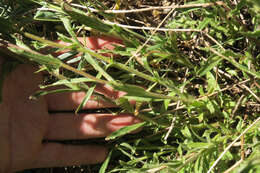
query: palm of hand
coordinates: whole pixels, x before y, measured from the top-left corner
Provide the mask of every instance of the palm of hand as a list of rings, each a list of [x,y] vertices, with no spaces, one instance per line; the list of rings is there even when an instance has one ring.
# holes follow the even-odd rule
[[[31,168],[64,166],[84,164],[97,163],[105,159],[107,152],[106,148],[99,146],[78,146],[64,145],[57,143],[41,143],[45,139],[86,139],[90,138],[103,137],[116,130],[124,126],[140,121],[130,115],[122,115],[114,116],[107,114],[92,114],[76,116],[72,114],[57,114],[53,115],[48,113],[52,109],[63,110],[72,110],[82,99],[85,94],[79,93],[56,95],[51,95],[47,97],[42,97],[38,100],[31,100],[27,98],[38,90],[38,86],[41,81],[41,76],[34,74],[35,69],[27,65],[21,65],[12,72],[6,79],[4,83],[3,94],[3,101],[0,105],[1,114],[8,118],[8,128],[6,136],[8,136],[7,144],[10,157],[9,164],[9,170],[14,171]],[[112,91],[110,88],[103,87],[97,88],[100,92],[112,97],[118,97],[124,93]],[[96,101],[90,101],[85,108],[109,107],[113,106],[109,103],[96,103]]]

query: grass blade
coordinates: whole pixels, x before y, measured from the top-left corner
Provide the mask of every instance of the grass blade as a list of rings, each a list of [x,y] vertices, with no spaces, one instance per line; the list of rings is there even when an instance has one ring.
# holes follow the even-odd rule
[[[111,150],[108,155],[106,159],[103,163],[99,171],[99,173],[106,173],[106,170],[108,166],[108,164],[111,158],[113,150]]]
[[[83,24],[89,27],[105,33],[107,33],[111,32],[113,28],[109,25],[104,23],[100,20],[98,18],[90,17],[84,14],[83,12],[72,7],[68,4],[65,2],[61,4],[62,9],[73,19],[76,20],[82,24]]]
[[[133,131],[138,129],[139,128],[140,128],[146,124],[146,122],[141,122],[143,123],[140,123],[124,127],[114,132],[105,138],[105,140],[112,140],[127,134]]]
[[[16,48],[12,47],[14,48],[8,48],[12,51],[17,54],[25,57],[38,63],[46,66],[49,70],[53,69],[57,69],[61,67],[62,66],[62,62],[59,60],[54,58],[50,55],[44,55],[37,53],[33,53],[33,51],[27,50],[20,48]]]
[[[85,52],[84,58],[88,63],[92,65],[94,69],[95,69],[104,76],[107,80],[111,82],[116,83],[114,79],[101,67],[100,66],[96,61],[96,60],[92,58],[90,54],[86,53]]]
[[[79,114],[77,113],[85,106],[87,102],[90,98],[93,93],[96,86],[95,84],[94,86],[90,87],[87,92],[83,100],[79,106],[77,108],[75,112],[75,114]]]

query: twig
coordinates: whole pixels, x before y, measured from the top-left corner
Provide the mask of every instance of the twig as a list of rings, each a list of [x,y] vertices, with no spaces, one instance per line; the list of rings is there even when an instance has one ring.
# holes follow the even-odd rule
[[[254,126],[260,121],[260,117],[258,117],[255,121],[240,134],[233,142],[229,144],[229,146],[225,148],[225,149],[213,164],[207,172],[208,173],[210,173],[222,158],[226,153],[233,145],[235,143],[249,130]]]
[[[153,31],[152,29],[152,32],[150,36],[145,42],[142,46],[141,46],[135,51],[134,55],[132,55],[126,63],[127,65],[131,60],[132,58],[136,57],[139,52],[145,47],[152,38],[153,36],[156,32],[161,26],[165,21],[173,12],[175,9],[176,8],[172,8],[172,9],[160,23]]]
[[[202,100],[205,98],[213,96],[219,93],[232,88],[236,86],[237,86],[241,85],[250,81],[250,79],[246,79],[248,80],[245,80],[231,86],[226,87],[222,89],[219,91],[212,93],[208,95],[203,96],[197,99],[197,101]]]
[[[243,25],[246,26],[246,21],[242,13],[239,13],[240,18]],[[235,5],[237,6],[238,4],[237,0],[234,0]],[[250,39],[246,38],[246,42],[248,45],[249,40]]]
[[[216,67],[213,67],[213,69],[215,72],[220,74],[228,78],[229,78],[229,79],[234,81],[234,80],[231,75]],[[205,61],[207,61],[207,59],[203,57],[201,58]]]
[[[84,6],[77,4],[71,3],[72,6],[88,10],[92,12],[97,12],[110,13],[117,14],[124,13],[122,14],[131,13],[135,13],[148,11],[155,10],[171,9],[175,9],[192,8],[202,7],[203,8],[210,7],[215,5],[226,6],[226,4],[222,1],[218,1],[213,3],[209,3],[191,4],[179,5],[167,6],[163,6],[151,7],[138,9],[124,10],[99,10],[92,8]]]
[[[202,32],[201,30],[197,29],[178,29],[164,28],[152,27],[136,26],[120,24],[108,21],[104,21],[105,23],[118,26],[124,28],[132,29],[145,30],[149,30],[164,31],[181,32]]]
[[[243,93],[238,100],[231,114],[231,118],[234,116],[242,101],[245,96]]]
[[[172,119],[172,121],[170,127],[169,127],[167,132],[164,138],[164,141],[166,141],[166,143],[169,136],[172,131],[176,120],[176,116],[175,115]],[[178,102],[179,102],[179,101],[178,100]],[[178,107],[177,106],[177,108],[178,108]]]
[[[244,160],[245,159],[245,155],[244,144],[244,134],[241,138],[241,160]]]
[[[172,120],[171,125],[169,128],[169,129],[166,134],[164,138],[164,141],[167,141],[168,138],[173,129],[175,121],[176,121],[176,116],[174,116]],[[177,103],[176,109],[178,109],[180,105],[180,99]],[[186,68],[185,77],[187,77],[188,72],[188,68],[187,70]],[[185,92],[184,91],[184,85],[181,89],[181,93]],[[185,83],[187,78],[185,78],[183,83]]]
[[[225,173],[229,173],[230,172],[242,163],[244,161],[241,159],[237,162],[224,172]]]
[[[225,50],[223,46],[215,39],[207,33],[206,32],[202,32],[203,34],[215,43],[223,50]]]
[[[240,69],[240,70],[245,72],[256,77],[256,78],[260,78],[259,74],[260,76],[260,73],[258,72],[250,71],[250,70],[246,68],[242,68],[245,66],[243,66],[236,61],[235,61],[234,57],[230,56],[227,57],[221,53],[210,47],[210,45],[206,42],[208,41],[204,41],[205,44],[210,51],[215,54],[224,59],[228,61],[237,68]]]
[[[146,25],[148,24],[144,22],[133,18],[128,17],[127,15],[126,18],[126,19],[134,22],[137,23],[144,25]]]
[[[147,173],[155,173],[160,171],[168,167],[169,166],[163,165],[157,168],[154,168],[147,170]]]
[[[220,69],[215,69],[217,68],[215,67],[212,69],[216,71],[217,70],[218,70],[218,73],[223,75],[232,80],[233,80],[231,75],[227,73]]]
[[[217,95],[217,94],[222,92],[233,88],[242,84],[244,84],[250,81],[250,79],[249,79],[242,81],[238,83],[234,84],[231,86],[226,87],[220,90],[215,92],[208,95],[203,96],[196,99],[196,101],[199,101],[212,96]],[[169,113],[182,109],[183,109],[187,106],[183,105],[184,106],[180,106],[177,110],[177,108],[166,112],[162,115]],[[139,112],[148,112],[152,110],[151,108],[147,108],[149,109],[144,109]],[[176,103],[169,104],[169,107],[175,106],[178,103],[174,102]]]
[[[18,46],[11,43],[5,40],[0,39],[0,52],[5,55],[8,55],[5,57],[9,58],[16,59],[21,62],[26,63],[27,63],[31,62],[25,59],[21,56],[16,54],[9,49],[9,48],[13,48],[22,50],[26,50],[24,48],[18,47]],[[27,49],[26,51],[33,53],[38,54],[38,52],[31,50]]]
[[[247,104],[253,106],[260,107],[260,104],[253,102],[247,102]]]
[[[37,8],[38,11],[48,11],[57,12],[61,12],[57,10],[52,8],[40,7],[42,8]]]
[[[244,85],[240,85],[247,90],[251,95],[252,93],[252,95],[260,104],[260,99],[250,88],[243,84]]]

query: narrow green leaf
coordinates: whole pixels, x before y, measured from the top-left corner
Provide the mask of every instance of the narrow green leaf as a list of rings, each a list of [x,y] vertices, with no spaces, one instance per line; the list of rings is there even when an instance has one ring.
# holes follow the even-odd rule
[[[138,102],[151,102],[154,101],[152,102],[162,101],[163,99],[150,98],[146,97],[138,96],[131,96],[125,95],[122,97],[128,100],[134,100]]]
[[[135,153],[136,149],[137,148],[125,142],[121,143],[120,146],[122,146],[132,151],[131,152],[131,153]]]
[[[194,68],[194,66],[190,61],[186,55],[185,57],[184,53],[182,56],[176,55],[178,56],[172,55],[171,55],[168,57],[167,58],[172,60],[179,64],[190,68]]]
[[[161,112],[164,112],[168,110],[168,107],[171,101],[170,99],[164,99],[161,109]],[[167,95],[172,96],[173,96],[177,93],[174,92],[171,92]]]
[[[89,27],[105,33],[110,33],[108,32],[112,31],[113,27],[109,25],[104,23],[100,20],[98,18],[90,17],[84,14],[85,13],[81,11],[72,7],[68,4],[64,2],[61,6],[64,11],[65,12],[74,19],[83,24]]]
[[[232,58],[238,56],[232,52],[228,50],[225,53],[225,55],[223,55],[219,53],[214,51],[214,53],[221,55],[222,57],[223,58],[233,64],[236,68],[240,69],[240,70],[252,75],[253,76],[260,79],[260,73],[258,71],[256,72],[249,69],[245,66],[239,63],[234,59]]]
[[[255,38],[260,36],[260,30],[256,30],[258,31],[248,32],[244,32],[242,33],[243,35]]]
[[[76,53],[72,51],[68,52],[62,54],[57,57],[59,59],[64,61],[65,60],[71,57],[72,57],[77,54],[78,53]],[[70,60],[68,60],[67,63],[72,61]]]
[[[214,114],[215,112],[215,108],[212,102],[211,101],[207,101],[206,104],[207,109],[209,110],[211,114]]]
[[[44,91],[38,91],[31,96],[30,95],[30,99],[38,99],[40,97],[48,94],[57,93],[72,92],[78,91],[80,90],[70,89],[56,89],[58,90]]]
[[[113,150],[111,150],[108,155],[106,159],[103,163],[99,171],[99,173],[106,173],[106,170],[108,166],[108,164],[111,158]]]
[[[236,67],[241,70],[248,73],[257,78],[260,79],[260,73],[259,72],[255,72],[251,70],[250,70],[246,67],[240,64],[234,60],[233,59],[231,60],[232,59],[228,60]]]
[[[205,75],[206,74],[216,66],[218,65],[218,63],[223,59],[218,56],[216,56],[212,58],[205,63],[207,64],[202,65],[202,66],[197,73],[200,77]]]
[[[238,117],[239,121],[236,127],[236,129],[239,133],[242,129],[244,124],[244,120],[240,117],[238,115],[237,119]]]
[[[79,57],[76,57],[71,59],[65,62],[68,64],[72,64],[78,62],[82,59],[80,55]]]
[[[128,126],[126,126],[114,132],[105,138],[105,140],[112,140],[119,137],[129,133],[140,128],[146,124],[146,122],[141,122],[143,123],[139,123]]]
[[[153,74],[153,72],[151,68],[147,59],[149,58],[146,56],[145,55],[142,59],[144,68],[152,74]]]
[[[25,57],[42,65],[44,65],[49,69],[57,69],[62,66],[62,62],[58,59],[53,58],[51,55],[44,55],[36,53],[32,53],[31,51],[23,49],[11,48],[9,48],[11,51],[17,54]]]
[[[247,133],[253,133],[255,130],[255,132],[258,131],[259,132],[260,125],[260,121],[259,121],[254,125],[256,126],[254,126],[250,129],[249,129]],[[257,115],[260,116],[260,114]]]
[[[172,53],[173,54],[167,53],[153,53],[154,56],[158,56],[161,57],[160,61],[164,59],[169,59],[177,63],[178,64],[189,67],[189,68],[193,68],[194,66],[186,56],[175,53],[174,54]]]
[[[178,100],[178,98],[173,96],[168,96],[159,94],[146,91],[144,88],[138,86],[127,84],[116,84],[118,85],[113,84],[111,85],[115,88],[114,89],[127,92],[127,95],[124,96],[136,97],[140,97],[152,99],[167,99]]]
[[[202,148],[209,148],[213,146],[211,143],[197,142],[191,142],[186,145],[190,148],[199,148],[197,149]]]
[[[208,17],[205,17],[203,21],[199,23],[198,29],[201,30],[202,30],[209,24],[212,19]]]
[[[71,84],[75,84],[89,82],[93,82],[94,80],[86,78],[80,77],[82,78],[78,78],[68,79],[60,80],[51,84],[47,85],[40,85],[39,87],[42,89],[54,86],[64,85]]]
[[[220,90],[220,88],[216,80],[214,75],[209,71],[209,73],[208,71],[206,75],[207,81],[207,85],[208,83],[207,88],[207,94],[210,94],[217,90]]]
[[[118,105],[128,112],[131,113],[135,112],[134,111],[134,110],[133,106],[129,103],[128,99],[125,98],[125,97],[121,97],[116,100],[117,105]]]
[[[72,44],[73,42],[71,38],[66,36],[67,35],[65,35],[61,33],[57,32],[58,38],[60,40],[65,42],[70,43]]]
[[[35,20],[46,21],[53,21],[51,22],[56,21],[60,21],[60,19],[58,18],[56,13],[51,11],[43,11],[39,10],[39,12],[38,10],[34,17]]]
[[[90,98],[93,93],[96,86],[95,84],[94,86],[90,87],[85,96],[84,97],[83,101],[81,103],[77,108],[75,112],[76,115],[84,106],[85,106],[87,102]]]
[[[201,173],[201,171],[200,170],[202,166],[200,162],[201,162],[201,158],[203,157],[199,157],[196,161],[194,167],[194,171],[197,173]]]
[[[181,130],[182,134],[187,138],[191,139],[192,137],[192,135],[188,127],[186,126],[185,125],[184,129]]]
[[[78,40],[76,35],[73,30],[71,26],[71,23],[69,19],[67,18],[69,17],[62,17],[61,20],[63,23],[65,28],[70,35],[79,46],[81,46],[81,44]]]
[[[115,80],[103,69],[105,68],[100,67],[100,66],[95,59],[92,58],[90,54],[86,53],[85,52],[84,59],[90,64],[95,68],[93,69],[95,69],[103,75],[107,80],[111,82],[115,82]]]

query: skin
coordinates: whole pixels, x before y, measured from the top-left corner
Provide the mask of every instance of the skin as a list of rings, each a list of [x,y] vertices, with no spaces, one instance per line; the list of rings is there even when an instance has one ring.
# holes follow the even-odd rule
[[[72,113],[61,113],[51,114],[50,111],[71,110],[75,109],[80,103],[85,95],[82,92],[72,93],[52,94],[42,97],[37,100],[28,99],[35,91],[39,90],[38,86],[42,83],[42,78],[41,74],[35,74],[36,69],[29,65],[20,65],[6,77],[2,92],[2,97],[3,101],[0,105],[0,153],[0,172],[13,172],[21,170],[33,168],[54,167],[59,167],[75,165],[90,164],[98,163],[104,161],[108,152],[106,148],[102,146],[88,145],[65,145],[60,143],[48,142],[43,143],[42,140],[69,140],[86,139],[104,137],[108,135],[112,132],[125,126],[140,122],[140,120],[128,114],[115,115],[107,114],[81,114],[76,116]],[[115,91],[111,88],[103,85],[96,86],[96,91],[108,97],[116,99],[126,93]],[[114,104],[94,100],[90,100],[83,109],[90,109],[114,107]],[[3,59],[0,56],[0,64]]]
[[[105,49],[111,50],[115,48],[114,44],[115,45],[118,45],[123,46],[123,41],[116,38],[114,38],[106,36],[98,37],[93,36],[91,37],[82,38],[84,37],[78,37],[78,41],[82,43],[82,44],[90,49],[94,50]],[[57,43],[62,44],[68,46],[71,44],[69,43],[68,43],[58,40],[60,41],[56,41]],[[58,52],[57,52],[52,55],[57,56],[61,54],[62,53],[66,52],[66,50]],[[108,53],[104,53],[101,55],[106,56],[110,56],[112,55]],[[117,57],[116,55],[113,56]]]

